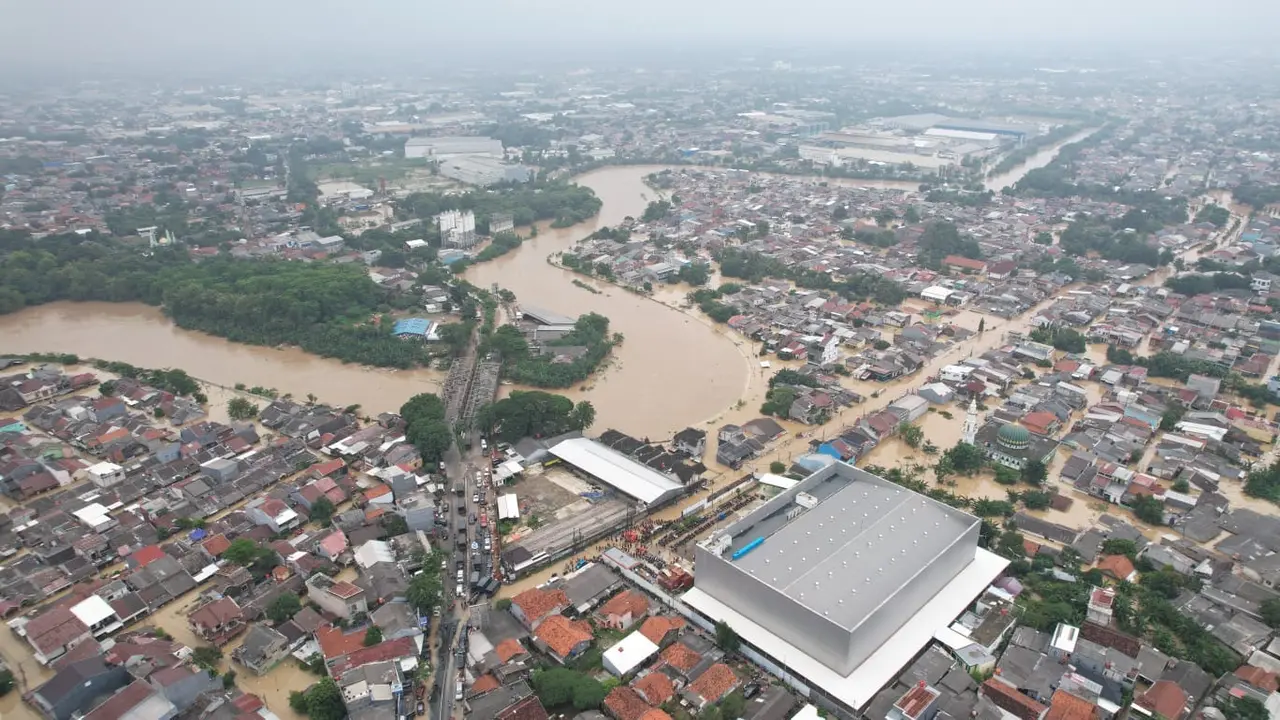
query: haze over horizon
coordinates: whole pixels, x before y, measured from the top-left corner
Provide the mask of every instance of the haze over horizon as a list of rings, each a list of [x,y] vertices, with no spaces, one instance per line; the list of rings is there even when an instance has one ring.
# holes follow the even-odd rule
[[[519,61],[616,62],[629,55],[714,54],[726,59],[781,49],[822,56],[929,55],[953,49],[980,56],[1017,51],[1071,62],[1097,52],[1156,49],[1164,53],[1259,52],[1250,42],[1269,42],[1269,29],[1280,23],[1280,3],[1245,0],[1214,4],[1187,0],[1082,0],[1072,3],[1013,0],[969,0],[961,4],[936,0],[900,0],[890,3],[825,0],[793,0],[783,3],[754,0],[657,0],[628,4],[580,0],[481,0],[449,4],[378,0],[360,6],[330,0],[228,0],[222,3],[196,4],[139,0],[111,4],[93,0],[64,0],[7,5],[0,29],[0,59],[9,78],[52,73],[85,76],[123,72],[179,78],[187,74],[306,69],[327,70],[368,63],[462,67]]]

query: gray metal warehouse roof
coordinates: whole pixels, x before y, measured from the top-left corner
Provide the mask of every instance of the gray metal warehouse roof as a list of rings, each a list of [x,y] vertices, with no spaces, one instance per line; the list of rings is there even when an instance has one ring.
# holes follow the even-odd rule
[[[825,498],[819,497],[819,504],[788,521],[784,512],[774,511],[758,518],[748,516],[738,527],[728,528],[734,535],[734,547],[741,547],[758,537],[765,537],[764,543],[732,563],[739,569],[845,628],[854,628],[978,522],[976,518],[857,469],[855,477]]]

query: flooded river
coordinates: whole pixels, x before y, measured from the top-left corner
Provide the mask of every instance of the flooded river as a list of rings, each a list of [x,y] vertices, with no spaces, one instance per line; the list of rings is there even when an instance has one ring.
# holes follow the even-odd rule
[[[468,270],[466,278],[481,288],[497,284],[515,293],[518,303],[572,316],[594,311],[611,319],[611,329],[626,336],[605,372],[589,379],[583,386],[559,392],[574,398],[591,400],[597,411],[595,431],[613,427],[634,435],[657,439],[708,419],[737,401],[748,387],[749,355],[724,329],[650,299],[604,283],[595,283],[597,294],[572,284],[582,277],[547,263],[548,255],[566,250],[600,226],[619,224],[626,216],[638,216],[657,194],[643,183],[643,178],[661,167],[607,167],[577,178],[577,182],[592,188],[604,203],[600,216],[587,224],[559,230],[545,229],[516,251]]]
[[[302,398],[313,393],[325,402],[341,406],[360,404],[365,412],[396,411],[406,399],[416,393],[436,391],[445,373],[432,370],[398,371],[369,368],[322,358],[294,348],[279,349],[239,344],[199,332],[177,328],[158,308],[136,303],[81,303],[63,302],[42,306],[0,317],[0,353],[59,352],[123,362],[142,367],[183,369],[193,376],[221,385],[233,386],[237,383],[272,388]]]
[[[1034,154],[1024,162],[1005,172],[987,178],[984,182],[984,188],[997,193],[1007,187],[1014,185],[1032,170],[1044,167],[1054,160],[1064,146],[1078,142],[1097,132],[1099,128],[1093,128],[1078,132],[1064,140],[1044,148]]]

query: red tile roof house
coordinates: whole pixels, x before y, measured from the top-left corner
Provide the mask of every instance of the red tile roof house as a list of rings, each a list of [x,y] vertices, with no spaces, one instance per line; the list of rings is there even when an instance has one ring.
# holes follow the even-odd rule
[[[1140,716],[1164,718],[1166,720],[1181,720],[1189,714],[1187,706],[1189,699],[1185,691],[1176,683],[1166,680],[1161,680],[1153,684],[1150,689],[1134,700],[1132,707]]]
[[[1117,581],[1132,581],[1137,574],[1132,562],[1125,555],[1108,555],[1099,559],[1097,563],[1097,569],[1105,576]]]
[[[608,715],[616,720],[670,720],[669,716],[664,712],[650,706],[634,691],[630,688],[625,686],[619,686],[610,691],[604,702],[603,709]]]
[[[603,605],[596,613],[600,624],[610,628],[621,629],[627,628],[645,616],[649,610],[649,603],[646,595],[634,590],[626,589],[616,595]]]
[[[536,696],[532,695],[520,700],[497,713],[496,720],[548,720],[548,714]]]
[[[631,686],[640,697],[652,706],[661,706],[675,696],[676,690],[675,684],[667,675],[659,671],[652,670],[632,681]]]
[[[716,663],[703,672],[698,678],[682,691],[682,696],[700,710],[705,707],[719,702],[741,684],[740,680],[729,666],[722,663]]]
[[[1100,711],[1093,703],[1080,698],[1060,689],[1053,694],[1048,712],[1043,720],[1094,720],[1100,715]]]
[[[644,621],[639,629],[640,633],[660,647],[665,647],[677,639],[686,626],[686,622],[683,618],[676,616],[651,616]]]
[[[993,702],[996,706],[1022,720],[1039,720],[1047,710],[1046,706],[1021,692],[1012,685],[997,678],[990,678],[981,685],[980,692]]]
[[[343,630],[330,625],[316,629],[314,636],[327,665],[331,666],[343,657],[364,647],[364,641],[368,628],[364,628],[345,634]]]
[[[528,652],[517,638],[509,638],[499,643],[493,650],[500,663],[505,664],[513,662],[520,662],[529,658],[530,656]]]
[[[575,621],[561,615],[556,615],[544,619],[533,633],[533,640],[536,645],[558,662],[563,664],[584,652],[590,645],[594,637],[589,624],[584,621]]]
[[[194,633],[201,638],[217,646],[223,645],[246,629],[243,613],[239,605],[231,597],[225,597],[203,605],[188,616],[189,625]]]
[[[89,628],[68,609],[64,607],[54,607],[30,620],[20,631],[34,650],[34,658],[42,664],[47,665],[81,643],[94,639]]]
[[[382,642],[369,647],[363,647],[347,654],[330,665],[330,674],[337,680],[341,680],[342,676],[346,673],[372,663],[394,661],[400,666],[404,666],[404,661],[418,658],[417,646],[412,637],[403,637]]]
[[[566,594],[561,589],[545,590],[538,588],[532,588],[513,597],[510,607],[511,614],[517,618],[526,629],[533,630],[549,617],[560,614],[570,604]]]

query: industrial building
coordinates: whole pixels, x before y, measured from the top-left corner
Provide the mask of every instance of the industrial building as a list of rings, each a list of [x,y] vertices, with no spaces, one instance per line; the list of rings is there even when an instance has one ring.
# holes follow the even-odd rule
[[[449,210],[436,215],[435,221],[439,230],[442,243],[445,247],[469,248],[477,244],[476,223],[474,211]]]
[[[441,175],[464,183],[485,187],[502,183],[524,183],[532,180],[532,170],[526,166],[505,162],[495,157],[479,156],[463,156],[441,161],[439,171]]]
[[[505,154],[501,140],[480,136],[441,136],[439,137],[413,137],[405,142],[404,151],[406,159],[423,158],[440,161],[469,156],[488,156],[500,158]]]
[[[978,547],[979,519],[844,463],[833,463],[781,493],[741,520],[704,541],[696,550],[696,586],[681,598],[695,619],[706,626],[723,621],[736,631],[747,655],[820,705],[841,716],[851,718],[993,582],[1009,561]]]
[[[685,489],[678,481],[667,475],[592,439],[579,437],[564,440],[549,448],[549,452],[555,457],[593,479],[649,507],[660,506],[678,497]]]

